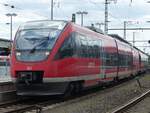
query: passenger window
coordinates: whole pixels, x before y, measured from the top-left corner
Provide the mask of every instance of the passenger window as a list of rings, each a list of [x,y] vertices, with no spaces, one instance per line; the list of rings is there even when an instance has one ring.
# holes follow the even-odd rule
[[[80,56],[83,57],[88,57],[88,46],[87,42],[88,44],[87,38],[83,35],[78,34],[80,35],[78,36],[81,43],[81,45],[80,50],[81,48]]]
[[[76,32],[72,33],[72,34],[71,38],[70,38],[64,42],[64,43],[60,50],[63,52],[61,54],[59,53],[60,54],[59,57],[63,58],[65,57],[69,57],[73,56],[83,58],[100,58],[100,54],[102,54],[102,43],[100,39],[92,37],[77,33],[78,32]],[[69,51],[68,49],[69,47]],[[58,55],[56,56],[58,57]]]
[[[66,38],[64,42],[58,52],[56,56],[56,59],[62,59],[67,57],[71,57],[75,54],[76,48],[75,39],[74,34],[72,34],[67,38]]]

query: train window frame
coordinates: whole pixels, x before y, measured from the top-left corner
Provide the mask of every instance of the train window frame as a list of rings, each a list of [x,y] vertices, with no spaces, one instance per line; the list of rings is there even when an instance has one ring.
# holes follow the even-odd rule
[[[69,34],[67,38],[65,38],[65,39],[57,53],[55,57],[55,59],[62,59],[70,57],[73,57],[77,55],[75,55],[76,53],[76,49],[75,36],[74,32],[73,32]]]
[[[71,32],[68,36],[68,38],[66,38],[58,51],[55,57],[57,57],[54,59],[62,59],[67,57],[82,58],[96,58],[100,59],[101,58],[102,50],[102,40],[100,39],[97,38],[99,37],[94,37],[86,35],[76,32]],[[63,50],[61,50],[63,45],[63,44],[65,45],[66,45],[68,44],[64,44],[65,43],[66,39],[70,39],[70,37],[72,37],[74,41],[72,42],[74,42],[74,46],[73,55],[70,55],[63,57],[61,55],[57,55],[61,53],[58,53]]]
[[[95,37],[88,35],[86,35],[76,32],[76,38],[80,44],[80,48],[79,46],[77,50],[79,52],[77,52],[79,57],[82,58],[100,58],[102,53],[102,40],[95,36]],[[82,41],[80,40],[85,40],[88,42],[84,45],[86,46],[82,48],[83,44],[82,46]],[[85,51],[86,52],[86,56],[84,53],[84,52],[81,51]],[[83,37],[82,38],[82,39],[79,38]],[[88,52],[91,51],[91,53]]]

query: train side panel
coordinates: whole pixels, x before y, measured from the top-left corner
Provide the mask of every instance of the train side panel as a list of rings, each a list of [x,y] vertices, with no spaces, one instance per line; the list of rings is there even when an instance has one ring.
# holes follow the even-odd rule
[[[132,49],[133,59],[133,63],[132,67],[133,69],[132,73],[133,75],[137,75],[139,73],[140,69],[140,61],[139,56],[140,58],[139,53],[139,51],[133,47]]]
[[[101,59],[102,59],[103,63],[103,65],[100,65],[103,67],[103,71],[105,76],[106,81],[109,77],[111,81],[112,80],[117,77],[118,69],[118,62],[117,64],[118,60],[118,53],[117,46],[115,41],[112,37],[104,36],[103,39],[103,53],[102,53],[103,55]]]
[[[127,44],[117,40],[118,50],[118,55],[119,57],[118,64],[119,62],[118,66],[119,64],[118,77],[121,78],[122,78],[130,76],[132,73],[132,56],[133,58],[132,54],[132,50],[131,46]]]
[[[146,71],[148,67],[148,55],[147,55],[144,53],[140,51],[139,50],[140,60],[140,73],[146,72]]]

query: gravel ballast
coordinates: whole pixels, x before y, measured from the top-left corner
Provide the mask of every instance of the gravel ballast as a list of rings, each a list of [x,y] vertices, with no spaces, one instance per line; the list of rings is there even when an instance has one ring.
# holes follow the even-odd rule
[[[75,100],[70,100],[66,102],[62,103],[59,103],[58,106],[56,105],[51,106],[47,107],[44,111],[44,113],[110,113],[116,108],[126,103],[130,100],[140,95],[144,92],[148,90],[150,87],[150,74],[146,74],[145,76],[140,78],[139,80],[142,86],[142,89],[139,85],[136,79],[126,82],[108,89],[102,90],[104,91],[99,91],[94,94],[91,94],[94,96],[89,96],[88,98],[78,99],[74,101]]]
[[[125,112],[123,113],[150,113],[150,97],[148,97],[146,98],[140,102],[138,103],[134,106],[129,109]]]

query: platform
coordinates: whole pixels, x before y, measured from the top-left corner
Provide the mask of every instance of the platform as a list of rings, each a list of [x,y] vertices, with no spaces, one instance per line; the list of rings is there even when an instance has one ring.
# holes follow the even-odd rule
[[[0,68],[0,83],[5,82],[10,82],[11,81],[10,70],[10,66],[8,65],[5,66],[1,65]]]

